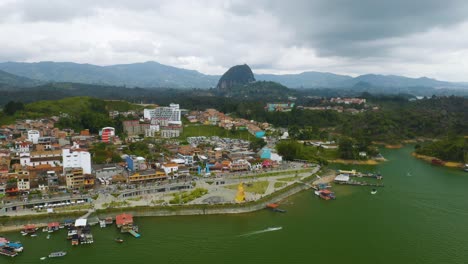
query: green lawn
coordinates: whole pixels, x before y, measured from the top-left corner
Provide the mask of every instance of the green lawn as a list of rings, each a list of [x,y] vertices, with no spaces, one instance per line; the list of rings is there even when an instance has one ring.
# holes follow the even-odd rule
[[[247,192],[259,194],[264,194],[267,188],[268,188],[269,182],[267,181],[257,181],[259,182],[245,183],[244,184],[244,190]],[[238,184],[234,185],[225,186],[225,188],[237,190],[238,186]]]
[[[294,181],[300,179],[300,177],[290,176],[292,177],[287,177],[276,179],[280,181],[285,181],[289,182],[290,181]]]
[[[275,190],[277,188],[279,188],[283,187],[288,184],[284,182],[275,182],[274,185]]]
[[[186,139],[187,137],[206,136],[215,136],[231,138],[237,138],[241,139],[250,140],[256,138],[247,131],[238,131],[232,132],[223,128],[215,126],[207,125],[188,125],[184,126],[182,136],[181,134],[180,139]]]

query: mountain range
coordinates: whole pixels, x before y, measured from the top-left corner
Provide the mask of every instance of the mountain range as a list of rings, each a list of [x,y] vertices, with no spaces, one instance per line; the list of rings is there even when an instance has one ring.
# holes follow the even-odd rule
[[[221,76],[217,75],[207,75],[194,70],[189,70],[165,65],[155,62],[149,62],[103,66],[88,64],[81,64],[69,62],[38,62],[34,63],[16,62],[8,62],[0,63],[0,86],[8,85],[18,87],[28,87],[47,82],[68,82],[132,87],[153,88],[165,87],[170,88],[211,88],[216,87]],[[442,81],[425,77],[419,78],[411,78],[402,76],[370,74],[354,77],[323,72],[305,72],[297,74],[255,74],[255,80],[260,81],[270,81],[277,82],[289,88],[338,88],[351,89],[355,87],[382,88],[406,88],[417,87],[458,89],[463,88],[468,88],[468,83],[458,83]]]

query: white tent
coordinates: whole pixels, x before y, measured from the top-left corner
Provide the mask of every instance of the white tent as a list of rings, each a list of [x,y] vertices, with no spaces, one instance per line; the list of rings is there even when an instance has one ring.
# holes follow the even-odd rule
[[[82,227],[86,226],[87,222],[87,219],[77,219],[75,222],[75,227]]]

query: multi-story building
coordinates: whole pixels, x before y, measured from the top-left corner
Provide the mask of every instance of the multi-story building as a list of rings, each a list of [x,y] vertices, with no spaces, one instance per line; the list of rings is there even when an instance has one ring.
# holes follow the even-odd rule
[[[63,165],[62,164],[62,151],[60,150],[51,150],[47,151],[35,151],[28,153],[20,153],[20,164],[24,166],[35,166],[47,164],[52,166],[54,167]]]
[[[38,141],[40,137],[40,132],[37,130],[29,130],[27,133],[28,137],[28,141],[32,142],[34,144],[38,144]]]
[[[167,177],[166,173],[162,170],[146,170],[136,173],[135,173],[129,176],[127,180],[130,183],[138,183],[148,181],[152,181],[163,180],[167,179]]]
[[[20,171],[22,172],[18,172],[17,181],[17,187],[19,191],[28,191],[32,188],[31,187],[30,181],[31,181],[29,173],[26,171]]]
[[[147,130],[151,128],[149,127],[152,126],[148,123],[143,123],[138,120],[126,120],[128,121],[123,121],[123,127],[124,131],[128,136],[132,136],[145,135]]]
[[[160,133],[162,138],[170,138],[179,137],[182,131],[182,125],[168,125],[170,126],[165,126],[161,127],[161,129]]]
[[[66,180],[66,184],[67,188],[72,189],[78,189],[84,187],[84,182],[85,178],[83,174],[83,169],[81,168],[65,168],[64,171],[65,178]]]
[[[71,148],[64,148],[62,151],[63,165],[64,169],[67,168],[82,168],[84,174],[90,174],[92,173],[91,164],[91,157],[90,153],[86,150],[82,149],[79,148],[79,145],[73,144],[75,145]]]
[[[101,137],[101,141],[106,143],[110,143],[115,135],[115,128],[111,127],[104,127],[100,132]]]
[[[179,105],[180,104],[170,104],[169,107],[158,107],[154,109],[144,109],[144,118],[150,120],[156,120],[157,124],[164,126],[168,126],[169,122],[175,123],[173,122],[181,122],[181,111]]]

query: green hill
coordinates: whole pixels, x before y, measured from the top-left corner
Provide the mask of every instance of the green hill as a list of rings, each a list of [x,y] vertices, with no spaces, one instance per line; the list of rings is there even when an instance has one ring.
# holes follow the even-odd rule
[[[30,87],[35,86],[40,84],[40,82],[35,80],[30,79],[25,77],[18,76],[4,71],[0,70],[0,86],[1,88],[22,87]]]

